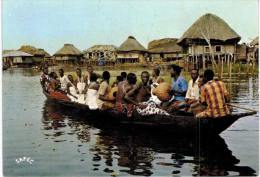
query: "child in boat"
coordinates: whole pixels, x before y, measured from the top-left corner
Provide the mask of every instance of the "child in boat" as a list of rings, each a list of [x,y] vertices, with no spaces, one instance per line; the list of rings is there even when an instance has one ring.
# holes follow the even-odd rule
[[[97,96],[98,94],[97,102],[97,106],[98,104],[99,109],[104,110],[114,108],[114,106],[115,106],[113,101],[109,99],[110,85],[109,87],[110,73],[108,71],[104,71],[102,75],[103,81],[102,81],[98,90]]]
[[[90,77],[90,81],[87,92],[86,97],[86,104],[88,105],[89,109],[94,110],[98,109],[97,100],[97,95],[99,88],[99,84],[97,82],[97,78],[98,78],[96,74],[94,73],[92,73]]]
[[[68,75],[69,84],[68,82],[67,87],[67,96],[72,100],[70,101],[77,102],[78,102],[78,91],[73,79],[72,75]]]

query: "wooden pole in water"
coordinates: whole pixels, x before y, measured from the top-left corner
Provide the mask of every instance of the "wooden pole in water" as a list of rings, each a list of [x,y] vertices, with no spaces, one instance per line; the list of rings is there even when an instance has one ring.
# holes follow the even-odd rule
[[[239,68],[238,75],[240,78],[241,72],[241,61],[239,61]]]
[[[221,68],[220,55],[219,54],[217,55],[218,61],[218,67],[219,75],[219,79],[223,78],[222,77]]]
[[[224,59],[222,55],[221,57],[221,79],[223,77],[223,73],[224,61],[223,62]]]
[[[227,60],[227,73],[229,73],[229,65],[230,65],[229,61],[229,57],[230,56],[226,55],[225,56]]]
[[[205,61],[206,59],[204,54],[202,55],[203,65],[203,73],[205,70],[206,66],[205,65]]]
[[[231,77],[232,67],[232,56],[230,54],[230,64],[229,73],[229,77]]]

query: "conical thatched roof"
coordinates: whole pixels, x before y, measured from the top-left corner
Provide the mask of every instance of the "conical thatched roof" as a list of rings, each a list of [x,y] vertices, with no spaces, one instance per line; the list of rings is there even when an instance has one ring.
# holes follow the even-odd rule
[[[129,36],[126,41],[124,41],[118,49],[118,51],[126,52],[133,51],[146,51],[146,50],[133,36]]]
[[[255,39],[254,38],[250,44],[252,46],[254,46],[259,44],[259,38],[258,35]]]
[[[117,47],[113,45],[95,45],[91,47],[85,50],[84,49],[84,53],[88,52],[99,51],[116,51],[117,49]]]
[[[194,23],[192,25],[183,35],[178,41],[178,43],[184,43],[188,40],[196,39],[200,39],[204,40],[205,38],[204,36],[211,40],[216,40],[220,41],[225,42],[229,40],[235,40],[235,42],[238,42],[241,38],[224,20],[217,16],[213,14],[206,14],[202,16]]]
[[[178,39],[176,38],[163,38],[165,39],[154,40],[150,42],[149,41],[148,47],[148,51],[151,53],[168,53],[181,52],[182,50],[181,45],[180,47],[177,43]]]
[[[82,55],[81,51],[75,47],[74,46],[73,44],[64,44],[64,46],[53,55],[56,56],[78,56]]]

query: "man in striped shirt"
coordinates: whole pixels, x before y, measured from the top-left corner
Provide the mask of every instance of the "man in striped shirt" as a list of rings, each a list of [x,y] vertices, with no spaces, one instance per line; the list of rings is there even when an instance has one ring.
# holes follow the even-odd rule
[[[205,83],[201,89],[201,95],[200,100],[201,104],[206,105],[207,105],[207,108],[202,112],[196,115],[197,118],[211,117],[214,118],[222,117],[230,114],[230,110],[226,104],[229,100],[229,95],[227,90],[223,82],[222,81],[214,80],[214,73],[213,71],[208,69],[204,73],[204,81]]]

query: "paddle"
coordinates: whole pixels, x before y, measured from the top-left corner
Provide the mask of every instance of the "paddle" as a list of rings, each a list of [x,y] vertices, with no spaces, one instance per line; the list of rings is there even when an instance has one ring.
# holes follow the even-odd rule
[[[230,106],[235,107],[246,110],[255,112],[259,112],[257,111],[252,109],[246,108],[236,105],[229,103],[225,103]]]

